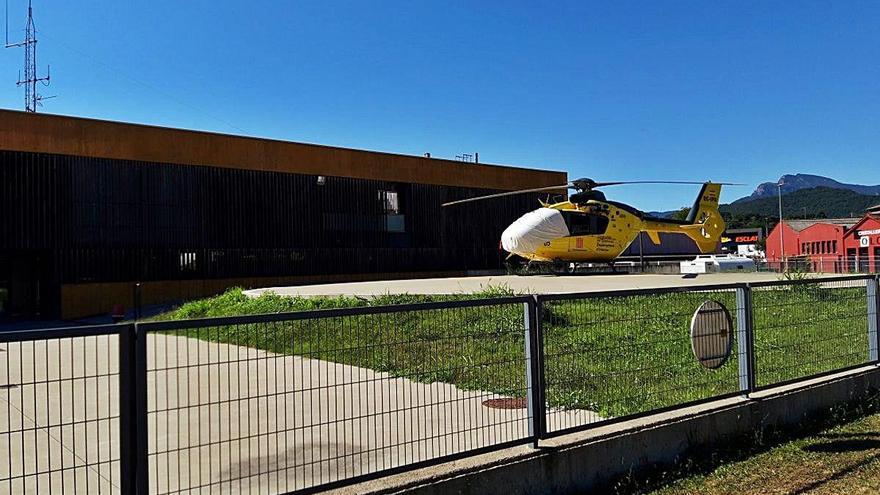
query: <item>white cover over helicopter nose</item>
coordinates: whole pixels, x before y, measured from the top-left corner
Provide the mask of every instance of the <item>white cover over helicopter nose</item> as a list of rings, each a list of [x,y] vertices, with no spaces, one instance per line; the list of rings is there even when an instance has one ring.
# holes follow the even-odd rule
[[[523,255],[532,254],[546,242],[571,235],[559,210],[550,208],[540,208],[524,215],[515,221],[502,232],[501,243],[504,250],[511,253]]]

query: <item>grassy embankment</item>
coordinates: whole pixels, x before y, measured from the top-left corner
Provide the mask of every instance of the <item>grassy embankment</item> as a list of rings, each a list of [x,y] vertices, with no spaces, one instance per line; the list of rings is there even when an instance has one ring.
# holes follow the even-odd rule
[[[751,494],[874,494],[880,492],[880,402],[877,397],[856,407],[841,407],[834,410],[826,417],[801,426],[797,434],[811,433],[803,438],[792,439],[784,432],[766,432],[758,435],[751,441],[717,446],[714,451],[703,456],[690,456],[686,462],[667,471],[639,479],[629,478],[621,481],[611,492],[621,494],[677,495],[694,494],[716,495]]]
[[[545,338],[547,397],[551,406],[591,409],[607,417],[636,413],[738,390],[736,342],[730,360],[716,371],[699,366],[690,351],[689,320],[700,303],[709,299],[720,301],[734,314],[735,304],[733,291],[681,293],[557,302],[544,307],[543,324]],[[485,390],[509,396],[523,396],[525,367],[522,306],[514,305],[424,311],[193,329],[177,333],[212,341],[225,342],[365,367],[422,382],[443,381],[464,389]],[[791,288],[754,291],[758,382],[759,386],[861,363],[867,359],[867,311],[863,288],[822,288],[814,284]],[[444,296],[388,295],[367,299],[348,297],[320,298],[283,297],[271,294],[252,299],[235,289],[217,297],[191,302],[159,318],[178,319],[424,302],[470,298],[489,298],[513,295],[506,287],[490,287],[477,294]]]

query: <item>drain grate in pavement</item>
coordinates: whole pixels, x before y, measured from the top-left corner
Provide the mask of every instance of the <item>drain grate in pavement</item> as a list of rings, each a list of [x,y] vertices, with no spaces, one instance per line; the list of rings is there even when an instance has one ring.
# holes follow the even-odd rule
[[[485,400],[482,404],[486,407],[494,409],[523,409],[527,407],[526,398],[499,398],[497,399],[491,399]]]

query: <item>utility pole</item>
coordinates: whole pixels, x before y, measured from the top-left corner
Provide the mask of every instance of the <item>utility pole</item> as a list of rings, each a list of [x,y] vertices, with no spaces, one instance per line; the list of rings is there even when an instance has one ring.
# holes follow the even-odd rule
[[[785,262],[784,247],[784,227],[782,207],[782,203],[781,182],[777,183],[778,189],[778,203],[779,217],[780,239],[780,260],[781,258],[780,268],[782,268]]]
[[[28,14],[25,32],[25,40],[14,44],[9,42],[8,23],[8,0],[6,1],[6,48],[23,47],[25,52],[24,67],[24,78],[19,73],[19,79],[16,86],[25,86],[25,111],[30,112],[36,112],[44,97],[37,92],[37,82],[41,83],[48,87],[50,80],[50,75],[48,65],[47,68],[47,76],[38,78],[36,66],[36,28],[33,20],[32,1],[28,0]]]

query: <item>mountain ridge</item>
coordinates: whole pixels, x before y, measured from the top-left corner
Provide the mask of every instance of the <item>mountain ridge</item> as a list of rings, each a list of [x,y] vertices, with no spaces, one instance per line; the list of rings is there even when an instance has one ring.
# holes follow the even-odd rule
[[[880,198],[876,195],[867,195],[832,187],[816,187],[795,191],[783,196],[783,214],[785,218],[794,219],[798,218],[817,219],[825,218],[860,217],[870,207],[880,203]],[[760,226],[765,223],[776,223],[769,221],[778,219],[778,201],[775,195],[721,205],[718,209],[728,221],[729,227],[734,228],[742,226]]]
[[[735,200],[732,204],[741,203],[778,195],[777,184],[781,184],[781,191],[783,195],[805,189],[820,187],[848,190],[858,194],[872,196],[880,195],[880,185],[847,184],[827,177],[809,174],[798,174],[783,174],[777,182],[765,182],[758,185],[751,195]]]
[[[834,214],[846,211],[860,215],[866,206],[880,205],[880,185],[847,184],[824,176],[797,173],[799,174],[783,174],[777,182],[766,182],[759,184],[751,194],[721,205],[719,207],[729,215],[774,216],[767,213],[777,211],[776,203],[778,194],[777,184],[782,183],[781,188],[785,203],[789,202],[789,195],[803,191],[813,191],[801,194],[794,198],[795,206],[799,213],[810,215]],[[652,216],[662,218],[669,218],[678,213],[680,209],[665,211],[651,211],[646,213]],[[752,206],[752,202],[759,202]]]

